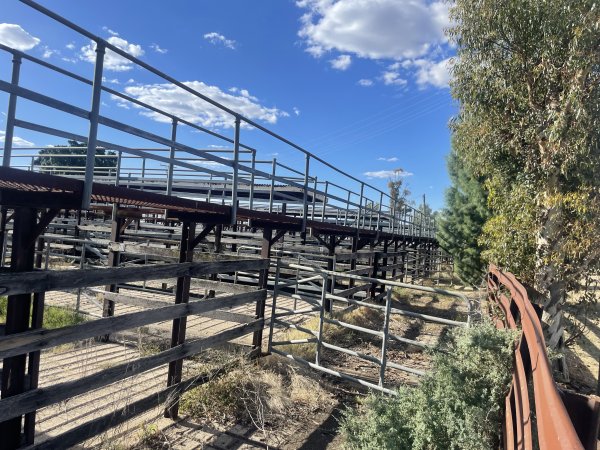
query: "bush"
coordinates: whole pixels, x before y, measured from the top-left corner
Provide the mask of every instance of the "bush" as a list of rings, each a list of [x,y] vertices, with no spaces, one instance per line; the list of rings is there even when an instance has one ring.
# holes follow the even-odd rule
[[[79,324],[87,320],[84,316],[74,311],[64,308],[52,306],[45,306],[44,310],[43,327],[47,329],[55,329]],[[0,297],[0,323],[4,323],[6,321],[7,307],[7,297]]]
[[[511,379],[513,346],[516,335],[512,331],[498,330],[488,321],[472,327],[456,329],[448,334],[448,339],[433,356],[433,369],[416,388],[400,388],[396,397],[371,394],[358,409],[346,411],[342,423],[342,429],[348,449],[452,449],[477,450],[498,448],[499,442],[503,400]]]

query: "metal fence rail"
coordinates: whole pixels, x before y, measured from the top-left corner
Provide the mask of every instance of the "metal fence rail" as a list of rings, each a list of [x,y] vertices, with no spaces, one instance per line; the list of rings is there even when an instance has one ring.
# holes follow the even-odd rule
[[[99,176],[106,176],[106,169],[94,167],[98,148],[116,150],[119,160],[136,156],[140,168],[136,172],[124,171],[118,163],[116,173],[109,172],[118,182],[121,177],[131,180],[131,174],[144,178],[146,171],[164,178],[164,193],[171,195],[178,179],[199,175],[210,181],[218,180],[227,184],[228,192],[220,200],[232,207],[232,223],[236,224],[238,204],[247,201],[249,209],[259,207],[255,203],[255,187],[261,180],[271,187],[271,196],[261,206],[271,212],[276,209],[302,217],[304,229],[308,220],[319,220],[364,229],[378,229],[395,234],[432,238],[435,234],[435,224],[432,217],[406,204],[397,204],[389,194],[343,171],[302,147],[208,97],[31,0],[20,0],[24,3],[94,42],[96,46],[96,59],[93,78],[88,79],[63,68],[20,51],[0,44],[0,50],[13,56],[11,81],[0,80],[0,90],[9,94],[3,161],[3,166],[27,166],[28,155],[18,163],[19,153],[13,151],[14,128],[26,129],[62,138],[75,140],[86,145],[86,164],[73,174],[85,180],[82,208],[89,209],[93,180]],[[186,92],[192,98],[201,100],[230,116],[234,131],[231,137],[213,131],[104,85],[103,80],[105,55],[108,50],[115,53],[137,67]],[[24,61],[92,87],[90,110],[75,106],[59,99],[20,86],[21,65]],[[159,115],[172,124],[170,136],[163,136],[106,116],[102,110],[102,96],[107,94],[135,107],[137,111],[145,111]],[[257,150],[241,142],[242,127],[251,127],[298,153],[304,158],[304,171],[293,168],[274,159],[269,162],[256,160]],[[20,98],[89,122],[89,133],[84,135],[19,118],[17,112]],[[231,147],[228,158],[212,150],[200,149],[184,144],[178,139],[182,126],[221,140]],[[100,126],[160,145],[159,149],[151,150],[129,147],[102,140],[99,131]],[[272,194],[276,183],[299,190],[293,211],[275,207],[274,203],[286,203]],[[319,180],[318,174],[325,170],[343,180],[344,187],[328,180],[329,175]],[[149,163],[164,163],[164,169],[157,172]],[[241,160],[241,154],[249,154],[251,159]],[[30,160],[29,169],[42,170],[34,167]],[[256,166],[272,165],[262,170]],[[202,167],[198,162],[211,163]]]
[[[504,449],[533,449],[536,439],[540,449],[560,449],[569,450],[584,449],[554,380],[547,353],[541,324],[535,309],[529,299],[525,288],[512,273],[505,273],[492,265],[489,270],[488,279],[489,300],[494,305],[498,305],[503,314],[494,314],[497,326],[521,330],[521,336],[515,348],[515,364],[511,387],[505,401]],[[595,448],[595,437],[593,447],[586,448]]]
[[[430,346],[422,342],[392,334],[389,329],[390,320],[393,315],[399,315],[411,317],[448,326],[467,326],[469,322],[462,322],[414,312],[392,307],[392,296],[395,286],[422,292],[437,293],[456,298],[466,306],[470,319],[472,304],[463,294],[453,291],[345,273],[326,270],[316,266],[310,266],[283,262],[279,257],[276,266],[274,286],[271,307],[271,315],[269,339],[269,351],[314,369],[393,396],[397,392],[385,384],[386,370],[393,369],[419,376],[425,375],[423,371],[390,361],[386,354],[391,340],[423,348]],[[323,330],[325,324],[331,324],[381,339],[381,348],[379,358],[326,341]],[[378,367],[379,375],[377,383],[325,366],[322,361],[323,348],[350,355]],[[334,302],[345,308],[351,306],[359,306],[383,312],[383,320],[378,329],[347,323],[337,319],[332,315]],[[345,280],[351,283],[363,283],[357,288],[371,290],[371,299],[377,301],[386,301],[383,305],[352,298],[359,290],[346,294],[335,292],[335,280]],[[310,361],[288,352],[281,350],[282,346],[290,346],[309,343],[316,345],[315,360]],[[294,329],[302,332],[310,337],[303,339],[274,340],[275,327],[286,329]],[[292,323],[289,319],[317,314],[319,318],[317,329],[313,330],[297,323]],[[307,304],[298,309],[295,302],[293,309],[278,308],[277,301],[279,296],[287,296]],[[296,276],[289,277],[290,271],[296,270]],[[287,272],[288,277],[283,277],[281,272]]]

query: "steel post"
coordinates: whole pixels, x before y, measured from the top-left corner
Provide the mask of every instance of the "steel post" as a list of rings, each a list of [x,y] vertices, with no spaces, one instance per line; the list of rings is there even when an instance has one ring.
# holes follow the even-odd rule
[[[273,157],[272,166],[272,173],[270,190],[269,203],[269,213],[273,212],[274,193],[275,177],[276,173],[277,159]]]
[[[239,161],[240,133],[240,126],[241,124],[239,116],[236,116],[235,124],[234,145],[233,174],[232,185],[232,189],[231,222],[232,225],[237,223],[238,194]]]
[[[357,219],[357,229],[360,228],[360,220],[362,213],[362,208],[364,193],[364,184],[365,183],[361,182],[360,196],[358,212]]]
[[[96,55],[92,93],[92,100],[89,118],[90,123],[88,136],[86,160],[85,175],[82,198],[82,209],[89,209],[92,191],[94,174],[95,156],[97,144],[97,137],[99,118],[99,114],[101,103],[103,66],[104,62],[105,49],[105,45],[103,41],[98,41],[96,48]]]
[[[312,197],[312,203],[311,220],[314,220],[315,211],[316,201],[316,194],[318,186],[318,178],[316,177],[314,177],[314,185]]]
[[[385,375],[386,365],[387,361],[386,360],[387,347],[389,332],[389,326],[391,311],[392,287],[388,287],[387,291],[386,302],[386,306],[384,319],[383,334],[381,356],[381,360],[379,378],[379,386],[383,388]]]
[[[18,99],[17,93],[11,93],[9,97],[9,101],[6,119],[6,127],[4,139],[3,167],[9,167],[11,162],[12,148],[14,132],[14,124],[16,113],[17,97]],[[12,87],[17,87],[19,83],[20,73],[20,67],[22,62],[21,55],[13,54],[11,83]]]
[[[302,232],[305,232],[307,223],[308,205],[307,201],[308,199],[308,187],[309,179],[310,159],[310,155],[306,153],[305,160],[304,186],[303,193],[303,205],[302,228]]]
[[[172,119],[171,140],[172,144],[170,147],[169,157],[170,161],[168,166],[167,179],[167,186],[166,195],[172,195],[173,174],[174,168],[173,160],[175,159],[175,153],[176,149],[175,147],[177,136],[178,119],[174,118]]]
[[[255,176],[254,172],[256,165],[256,150],[252,150],[251,157],[251,164],[252,172],[250,178],[249,202],[249,209],[251,210],[253,209],[254,197],[254,192]]]
[[[320,306],[319,313],[319,320],[317,341],[315,357],[315,364],[320,365],[321,341],[322,343],[323,333],[324,315],[326,308],[326,299],[327,293],[328,275],[324,273],[322,281],[323,284],[322,289]]]

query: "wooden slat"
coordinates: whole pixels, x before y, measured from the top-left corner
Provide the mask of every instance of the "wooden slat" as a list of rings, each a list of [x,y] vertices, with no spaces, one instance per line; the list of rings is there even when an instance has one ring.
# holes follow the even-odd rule
[[[124,283],[134,281],[145,281],[166,278],[173,278],[185,276],[195,277],[212,274],[233,272],[243,270],[259,270],[268,268],[268,260],[253,259],[255,260],[237,260],[166,264],[160,264],[137,267],[97,269],[23,272],[18,274],[14,273],[0,273],[0,295],[11,295],[60,290],[117,283]]]
[[[139,312],[104,318],[72,326],[50,330],[38,330],[0,337],[0,359],[12,356],[53,347],[74,341],[116,332],[167,320],[213,310],[223,307],[230,307],[252,302],[262,302],[266,297],[266,291],[262,290],[228,297],[221,297],[185,304],[181,304]]]
[[[154,355],[141,358],[135,361],[129,361],[103,370],[97,373],[75,380],[56,384],[42,389],[36,389],[11,397],[0,400],[0,421],[48,406],[91,391],[155,368],[175,360],[189,357],[223,342],[240,337],[256,330],[263,325],[261,320],[254,320],[253,322],[228,330],[221,332],[209,337],[187,342]]]
[[[29,447],[25,450],[59,450],[72,448],[77,444],[97,435],[100,430],[104,430],[114,427],[159,405],[163,404],[167,401],[172,398],[174,394],[180,395],[188,390],[206,383],[215,377],[214,373],[210,375],[193,377],[136,401],[132,402],[125,406],[115,411],[99,417],[76,427],[62,434],[57,437]]]

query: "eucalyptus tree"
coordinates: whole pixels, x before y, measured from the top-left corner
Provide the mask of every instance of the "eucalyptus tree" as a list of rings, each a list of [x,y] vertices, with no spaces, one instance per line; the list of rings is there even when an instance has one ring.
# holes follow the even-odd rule
[[[486,256],[493,262],[500,262],[536,287],[545,297],[545,318],[553,333],[552,347],[560,341],[560,309],[566,295],[597,271],[600,252],[600,10],[597,0],[455,0],[449,9],[453,26],[447,33],[457,49],[451,86],[453,95],[460,103],[460,111],[452,126],[457,153],[473,173],[487,179],[492,217],[483,230],[482,242],[487,243]],[[517,243],[522,253],[513,253]]]

